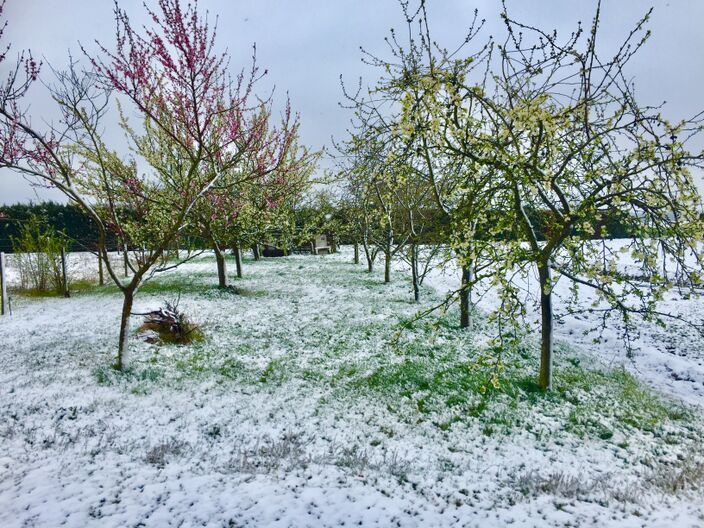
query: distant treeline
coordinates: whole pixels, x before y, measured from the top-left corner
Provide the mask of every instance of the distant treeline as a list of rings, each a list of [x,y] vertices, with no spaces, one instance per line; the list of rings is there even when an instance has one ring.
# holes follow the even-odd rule
[[[93,251],[97,249],[98,233],[97,227],[90,217],[83,212],[80,208],[74,205],[51,202],[44,202],[37,204],[33,203],[25,204],[18,204],[7,206],[0,206],[0,251],[7,252],[12,252],[12,238],[18,238],[21,226],[34,214],[45,220],[47,224],[63,234],[67,240],[67,251]],[[111,244],[114,250],[115,243],[113,240]]]
[[[97,248],[98,230],[91,218],[75,205],[51,202],[18,204],[8,206],[0,206],[0,251],[12,253],[12,237],[17,238],[21,225],[33,215],[42,216],[46,223],[67,237],[67,249],[71,251],[93,251]],[[630,236],[629,224],[634,225],[633,219],[621,219],[614,216],[602,218],[594,224],[595,238],[626,238]],[[427,238],[429,242],[443,235],[446,230],[440,217],[436,222],[429,222],[436,227],[426,228],[420,238]],[[341,225],[345,223],[345,209],[340,207],[334,214]],[[541,226],[542,230],[547,229],[546,215],[533,212],[540,219],[536,224]],[[190,245],[207,247],[207,242],[191,240]],[[341,243],[354,243],[343,235],[339,238]],[[109,249],[116,249],[115,240],[108,240]],[[312,211],[301,211],[302,216],[312,216]],[[303,219],[297,218],[297,224],[304,223]],[[478,237],[483,238],[480,233],[483,229],[479,229]],[[508,238],[513,235],[507,233]],[[541,232],[538,237],[543,238]]]

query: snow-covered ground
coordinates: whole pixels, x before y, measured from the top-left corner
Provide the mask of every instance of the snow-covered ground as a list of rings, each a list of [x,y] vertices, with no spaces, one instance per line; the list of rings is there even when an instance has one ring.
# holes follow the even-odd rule
[[[704,525],[702,493],[687,483],[702,471],[702,417],[699,409],[653,398],[626,380],[622,391],[642,402],[643,409],[607,409],[620,401],[595,385],[613,378],[596,376],[594,385],[564,392],[561,399],[498,395],[484,412],[479,394],[464,395],[463,374],[487,341],[482,332],[464,333],[435,318],[399,333],[399,322],[438,301],[455,279],[451,270],[428,279],[441,293],[426,289],[421,307],[411,302],[408,278],[398,273],[390,286],[351,263],[349,250],[332,256],[306,256],[245,262],[245,279],[235,281],[239,294],[215,290],[214,260],[208,256],[168,273],[139,293],[134,312],[145,312],[179,296],[181,308],[203,327],[207,341],[183,347],[150,345],[133,336],[129,370],[121,375],[109,369],[115,353],[121,296],[111,286],[83,292],[69,299],[13,297],[14,313],[0,322],[0,526],[332,526],[634,526],[690,527]],[[647,382],[688,403],[701,403],[702,353],[691,336],[647,328],[643,333],[644,347],[634,366]],[[620,355],[615,340],[596,345],[581,335],[582,323],[578,318],[561,326],[558,371],[566,371],[593,354],[607,360]],[[698,379],[690,382],[674,378],[667,369]],[[438,379],[439,387],[459,386],[439,395],[432,392]],[[686,309],[700,314],[701,301],[692,301]],[[672,342],[674,352],[660,345]]]
[[[554,291],[556,298],[554,302],[555,314],[559,319],[555,330],[556,338],[582,348],[609,366],[622,366],[661,392],[681,399],[691,404],[704,406],[704,340],[699,332],[686,323],[673,319],[668,319],[666,328],[639,320],[639,334],[633,342],[634,348],[632,356],[628,358],[618,319],[609,321],[606,328],[601,328],[601,314],[586,312],[562,316],[565,311],[573,282],[561,276]],[[681,317],[686,321],[704,326],[704,299],[696,295],[686,299],[673,290],[658,306],[659,311]],[[460,271],[455,265],[449,265],[442,268],[431,269],[426,280],[440,294],[455,291],[460,287]],[[479,309],[490,310],[499,305],[495,290],[483,289],[480,284],[474,296],[481,298],[478,303]],[[521,287],[532,291],[535,298],[538,287],[538,273],[534,270],[521,278]],[[580,304],[589,308],[596,298],[593,291],[583,286],[580,292]],[[638,267],[628,254],[622,254],[621,261],[624,271],[638,272]],[[537,324],[539,318],[539,307],[536,302],[527,320]],[[616,253],[624,244],[618,241],[611,241],[610,246]]]

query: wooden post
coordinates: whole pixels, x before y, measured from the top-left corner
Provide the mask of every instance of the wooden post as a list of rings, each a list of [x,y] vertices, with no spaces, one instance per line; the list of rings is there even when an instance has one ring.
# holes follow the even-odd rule
[[[1,304],[0,315],[9,315],[9,303],[7,293],[7,277],[5,267],[5,261],[6,257],[4,252],[0,252],[0,286]]]
[[[62,286],[62,293],[64,297],[68,298],[70,295],[68,288],[67,274],[66,263],[66,257],[65,248],[62,246],[61,250]]]

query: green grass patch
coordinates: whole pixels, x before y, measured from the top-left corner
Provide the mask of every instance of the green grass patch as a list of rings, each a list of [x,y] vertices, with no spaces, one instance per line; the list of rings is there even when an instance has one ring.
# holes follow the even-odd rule
[[[287,363],[284,358],[271,359],[262,371],[258,381],[261,383],[272,383],[276,384],[282,382],[288,378],[289,371]]]
[[[63,297],[63,293],[58,291],[54,289],[45,289],[25,288],[13,287],[8,289],[9,295],[30,298],[39,298],[37,299],[46,298],[56,297],[60,298]]]
[[[502,358],[508,366],[501,375],[498,387],[491,385],[492,370],[484,368],[477,362],[455,350],[445,342],[445,355],[436,349],[434,344],[415,341],[411,346],[404,347],[404,356],[398,361],[387,361],[370,369],[347,363],[335,373],[335,380],[344,382],[360,395],[373,394],[393,400],[401,397],[417,410],[421,419],[425,416],[444,429],[456,422],[476,420],[485,424],[485,434],[516,429],[533,430],[532,420],[539,413],[561,424],[564,430],[574,435],[610,441],[617,430],[626,433],[633,430],[659,435],[663,426],[692,418],[691,412],[682,406],[671,403],[642,385],[626,370],[598,370],[584,367],[573,357],[559,361],[555,367],[554,390],[544,393],[536,384],[537,364],[524,350]],[[436,416],[445,416],[449,413],[453,418],[437,421]]]
[[[242,355],[236,350],[232,351],[230,355],[225,356],[215,353],[209,346],[200,346],[194,350],[190,350],[184,349],[184,353],[176,359],[175,364],[177,370],[184,374],[186,379],[191,378],[215,376],[231,380],[247,381],[251,376],[251,374],[245,363],[239,357]]]
[[[71,296],[95,292],[99,287],[97,278],[83,278],[70,281],[68,289]],[[46,290],[27,289],[17,288],[11,288],[11,293],[21,296],[31,298],[63,297],[63,293],[54,289]]]
[[[691,412],[682,406],[668,401],[642,385],[635,377],[623,369],[605,371],[586,369],[576,366],[567,366],[555,372],[555,391],[560,395],[563,402],[571,406],[566,425],[566,429],[581,436],[611,437],[614,429],[628,430],[633,429],[654,433],[659,426],[669,422],[687,420],[691,418]]]
[[[432,292],[424,292],[424,304],[414,306],[408,282],[396,273],[392,284],[384,284],[378,271],[371,277],[362,267],[330,259],[310,257],[247,262],[244,280],[231,280],[237,291],[218,290],[214,268],[165,274],[143,285],[139,293],[167,298],[181,294],[198,299],[212,299],[217,309],[231,316],[206,322],[209,341],[183,346],[155,356],[152,365],[158,374],[115,374],[108,370],[95,372],[99,383],[108,384],[120,379],[131,380],[137,392],[169,375],[184,383],[209,378],[249,385],[251,390],[278,391],[291,380],[301,384],[301,389],[321,394],[318,404],[379,405],[398,415],[399,422],[431,424],[445,432],[457,426],[470,426],[487,437],[519,431],[560,442],[559,434],[609,443],[627,450],[629,434],[636,432],[656,437],[661,444],[679,444],[698,418],[690,409],[672,403],[646,387],[623,369],[610,370],[584,365],[575,352],[563,343],[556,345],[553,390],[545,394],[537,385],[539,348],[533,337],[524,334],[508,339],[513,348],[500,349],[488,343],[487,336],[493,333],[492,323],[481,312],[473,312],[471,329],[460,329],[457,306],[415,321],[417,311],[439,302]],[[258,318],[249,317],[246,310],[257,305]],[[244,314],[241,320],[231,314]]]
[[[171,279],[165,280],[152,280],[145,283],[139,288],[139,293],[144,294],[175,295],[179,294],[200,295],[206,295],[213,291],[218,291],[216,279],[211,285],[200,281],[193,280],[193,277],[179,277],[178,280]]]
[[[93,373],[98,384],[107,386],[122,383],[144,382],[143,381],[154,383],[163,378],[163,370],[153,367],[131,367],[119,370],[113,366],[102,366],[95,369]]]

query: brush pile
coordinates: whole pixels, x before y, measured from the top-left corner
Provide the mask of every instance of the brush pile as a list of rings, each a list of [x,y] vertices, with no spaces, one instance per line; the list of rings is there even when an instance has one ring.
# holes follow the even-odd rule
[[[192,323],[186,314],[178,308],[178,301],[165,301],[164,306],[156,310],[144,314],[144,321],[140,329],[140,334],[148,343],[157,344],[169,343],[184,344],[202,340],[203,335],[198,325]]]

